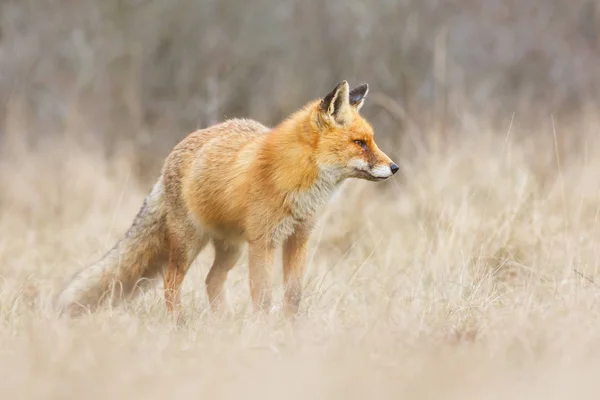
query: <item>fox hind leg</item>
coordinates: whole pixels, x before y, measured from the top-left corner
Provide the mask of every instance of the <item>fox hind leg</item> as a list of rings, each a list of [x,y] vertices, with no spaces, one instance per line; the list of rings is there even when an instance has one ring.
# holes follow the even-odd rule
[[[258,240],[260,241],[251,242],[249,246],[249,267],[250,289],[254,312],[269,312],[271,308],[272,298],[271,289],[272,291],[272,266],[275,249],[267,240]]]
[[[184,240],[172,235],[170,239],[169,261],[166,273],[164,277],[164,293],[167,310],[173,314],[179,314],[181,311],[181,302],[180,289],[186,274],[190,266],[201,250],[208,244],[209,238],[205,235],[200,237],[197,234],[188,236],[188,239]],[[195,240],[189,240],[190,236]]]
[[[227,293],[224,287],[228,273],[236,264],[240,258],[242,250],[240,245],[226,242],[219,239],[214,239],[213,243],[215,250],[215,258],[205,281],[207,294],[211,309],[214,313],[220,313],[226,310],[228,306]]]

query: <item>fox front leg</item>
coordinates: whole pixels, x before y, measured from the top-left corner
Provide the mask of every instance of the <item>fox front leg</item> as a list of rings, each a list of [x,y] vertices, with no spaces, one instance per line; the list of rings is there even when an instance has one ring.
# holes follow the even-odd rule
[[[283,255],[283,267],[285,291],[284,298],[284,310],[286,316],[292,316],[297,314],[302,296],[302,278],[307,256],[310,233],[308,227],[300,227],[284,242]]]

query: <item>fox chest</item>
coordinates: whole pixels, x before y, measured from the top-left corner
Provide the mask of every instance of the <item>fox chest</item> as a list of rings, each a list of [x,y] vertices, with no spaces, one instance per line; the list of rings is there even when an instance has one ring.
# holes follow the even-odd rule
[[[296,230],[299,225],[312,225],[322,210],[326,205],[336,187],[336,182],[332,179],[319,179],[309,190],[301,191],[290,194],[287,198],[288,210],[287,214],[275,227],[273,234],[273,239],[276,244],[280,244]]]

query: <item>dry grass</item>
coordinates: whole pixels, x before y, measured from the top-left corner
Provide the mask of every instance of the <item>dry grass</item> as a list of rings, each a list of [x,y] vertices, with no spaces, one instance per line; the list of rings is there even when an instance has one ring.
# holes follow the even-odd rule
[[[593,0],[527,1],[382,1],[372,8],[359,1],[302,1],[92,0],[0,1],[0,364],[0,398],[197,398],[204,394],[219,398],[499,398],[591,398],[600,387],[594,375],[600,363],[599,267],[600,253],[600,120],[585,115],[586,105],[597,113],[600,10]],[[342,78],[354,84],[367,80],[372,89],[364,113],[374,125],[382,148],[399,161],[404,175],[386,183],[350,182],[329,208],[315,236],[300,319],[292,326],[276,313],[262,321],[248,312],[247,264],[243,260],[227,281],[236,317],[216,321],[208,312],[203,282],[213,250],[201,255],[183,285],[188,325],[177,328],[165,314],[160,284],[130,303],[73,321],[56,320],[51,299],[75,270],[99,258],[129,226],[168,150],[186,131],[227,117],[250,116],[270,125],[306,101],[323,94]],[[276,265],[276,300],[281,299],[281,272]],[[446,133],[430,133],[425,127],[447,125]],[[547,109],[557,114],[554,128]],[[419,146],[419,140],[435,145],[427,149]],[[482,119],[494,129],[481,129]],[[509,125],[512,110],[520,112]]]
[[[557,128],[526,138],[516,122],[510,132],[487,133],[476,130],[458,135],[444,150],[418,152],[401,160],[404,176],[384,184],[349,181],[343,194],[333,202],[314,237],[314,254],[306,275],[306,292],[300,320],[290,325],[276,312],[263,321],[250,314],[245,260],[232,272],[227,286],[237,315],[220,321],[208,314],[203,282],[212,250],[201,255],[185,281],[184,301],[190,321],[178,329],[166,316],[159,284],[131,303],[72,321],[58,321],[52,313],[51,301],[60,285],[78,268],[97,259],[127,228],[149,187],[136,184],[125,157],[107,162],[100,154],[69,142],[40,143],[36,149],[22,147],[19,139],[4,142],[0,168],[1,193],[0,241],[0,398],[197,398],[205,394],[218,398],[565,398],[568,394],[590,399],[600,386],[594,372],[600,363],[599,285],[593,282],[599,262],[600,148],[594,123],[575,128],[585,145],[569,147],[571,131]],[[276,299],[281,299],[280,271],[277,267]]]

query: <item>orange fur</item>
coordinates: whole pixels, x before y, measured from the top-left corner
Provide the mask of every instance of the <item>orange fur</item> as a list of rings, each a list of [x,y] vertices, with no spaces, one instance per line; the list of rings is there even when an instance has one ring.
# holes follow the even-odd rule
[[[176,146],[165,161],[161,176],[153,191],[156,201],[154,214],[147,212],[147,203],[140,212],[140,220],[160,233],[152,243],[152,250],[145,242],[147,232],[134,223],[123,242],[122,251],[130,255],[128,264],[119,263],[113,256],[110,263],[97,263],[76,276],[59,298],[62,309],[72,310],[76,302],[91,307],[111,280],[129,278],[127,287],[131,287],[133,278],[148,275],[157,271],[156,264],[168,262],[164,282],[167,307],[172,313],[180,310],[180,288],[189,266],[210,240],[215,247],[215,259],[206,279],[207,294],[212,308],[216,311],[226,306],[224,287],[228,271],[237,263],[244,243],[249,245],[249,271],[252,302],[255,310],[268,310],[271,306],[271,266],[275,249],[283,245],[286,314],[296,314],[301,300],[301,283],[311,229],[334,189],[344,180],[351,177],[372,180],[385,180],[399,169],[376,145],[371,125],[359,114],[369,88],[365,84],[349,91],[347,81],[342,81],[326,97],[311,102],[272,129],[252,120],[234,119],[191,133]]]

